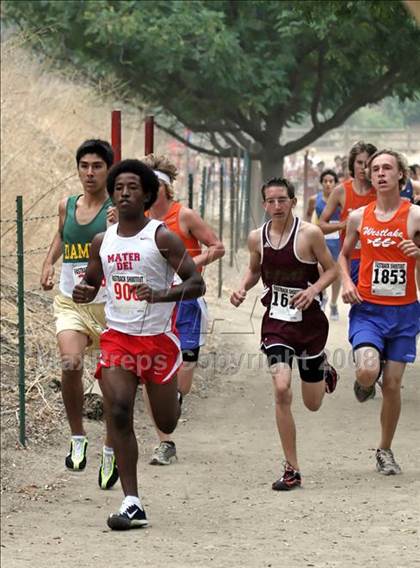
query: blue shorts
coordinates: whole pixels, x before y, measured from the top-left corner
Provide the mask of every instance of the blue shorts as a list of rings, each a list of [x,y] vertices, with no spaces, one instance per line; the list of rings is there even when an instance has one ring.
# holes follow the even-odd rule
[[[375,304],[364,301],[360,304],[353,305],[350,311],[349,339],[354,351],[359,346],[366,344],[375,346],[380,353],[382,359],[408,363],[414,362],[416,357],[416,336],[420,330],[420,306],[419,302],[398,306],[391,306]]]
[[[204,344],[204,339],[207,328],[208,319],[207,310],[207,306],[203,297],[198,299],[186,300],[177,303],[176,327],[178,331],[181,344],[181,350],[192,350],[196,349]]]
[[[326,243],[328,248],[329,249],[334,260],[335,261],[337,261],[340,251],[341,246],[340,239],[326,239]]]
[[[353,282],[357,287],[358,282],[359,272],[360,263],[360,259],[353,259],[351,260],[350,269],[350,275]]]

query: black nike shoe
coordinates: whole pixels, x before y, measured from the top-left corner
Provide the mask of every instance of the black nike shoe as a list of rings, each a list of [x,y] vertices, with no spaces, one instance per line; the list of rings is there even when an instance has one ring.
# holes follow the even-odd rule
[[[134,504],[125,508],[118,513],[112,514],[108,517],[107,524],[113,530],[127,530],[135,528],[141,528],[147,526],[148,524],[147,518],[144,509]]]

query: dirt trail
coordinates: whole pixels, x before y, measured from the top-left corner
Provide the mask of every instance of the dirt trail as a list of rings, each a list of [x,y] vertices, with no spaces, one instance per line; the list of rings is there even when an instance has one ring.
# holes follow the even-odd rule
[[[336,394],[326,397],[319,413],[309,413],[300,401],[298,378],[294,377],[295,405],[300,461],[304,478],[304,489],[280,495],[271,491],[271,483],[280,474],[281,452],[275,426],[271,381],[258,356],[259,306],[253,319],[255,335],[249,318],[253,303],[251,296],[240,310],[227,309],[227,303],[212,306],[216,332],[223,338],[223,353],[232,355],[218,361],[221,372],[209,389],[207,398],[190,397],[186,414],[176,433],[179,461],[170,467],[156,468],[146,464],[153,442],[150,429],[142,415],[137,416],[137,431],[140,442],[139,476],[143,501],[151,522],[150,528],[126,533],[113,533],[106,528],[106,516],[117,509],[121,501],[120,484],[110,492],[99,491],[96,480],[102,424],[88,423],[90,441],[87,471],[79,475],[66,472],[62,466],[66,445],[66,425],[51,448],[13,452],[16,491],[3,495],[2,558],[4,568],[75,566],[87,567],[144,565],[150,567],[265,567],[281,565],[291,567],[376,567],[386,560],[395,568],[420,565],[419,528],[419,493],[420,485],[418,364],[408,370],[403,391],[403,411],[395,442],[395,453],[404,470],[403,476],[386,478],[375,473],[373,452],[378,436],[378,415],[380,396],[364,405],[357,404],[352,395],[352,370],[344,368]],[[329,348],[348,351],[344,307],[341,321],[331,325]],[[212,355],[205,355],[203,362],[209,362]]]

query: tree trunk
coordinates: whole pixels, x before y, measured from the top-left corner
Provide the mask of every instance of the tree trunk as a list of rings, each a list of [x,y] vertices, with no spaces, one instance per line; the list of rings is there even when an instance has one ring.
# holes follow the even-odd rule
[[[274,156],[267,152],[260,161],[253,161],[251,181],[250,210],[250,229],[252,230],[262,225],[266,219],[265,218],[265,212],[262,206],[262,202],[261,187],[264,181],[267,181],[274,177],[281,177],[283,174],[283,157],[279,158],[278,154]]]
[[[265,182],[274,177],[283,177],[283,170],[284,156],[280,156],[276,153],[265,152],[260,160],[261,164],[262,178]]]

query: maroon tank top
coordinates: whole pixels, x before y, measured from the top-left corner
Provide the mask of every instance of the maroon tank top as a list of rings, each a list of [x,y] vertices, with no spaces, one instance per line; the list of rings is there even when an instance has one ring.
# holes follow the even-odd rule
[[[296,254],[296,246],[297,236],[300,225],[300,219],[295,216],[293,227],[286,244],[282,247],[278,249],[274,248],[271,243],[269,237],[270,220],[262,226],[262,251],[261,274],[264,287],[264,291],[261,300],[263,305],[267,307],[271,305],[272,300],[273,286],[278,286],[303,289],[316,282],[319,278],[318,263],[300,260]],[[320,309],[320,303],[316,298],[307,310]]]

